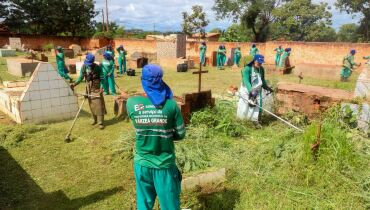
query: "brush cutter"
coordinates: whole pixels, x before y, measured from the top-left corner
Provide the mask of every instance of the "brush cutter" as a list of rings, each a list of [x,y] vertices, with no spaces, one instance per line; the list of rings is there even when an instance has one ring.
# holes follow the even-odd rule
[[[65,138],[65,142],[69,143],[70,142],[71,142],[70,136],[71,134],[77,119],[81,111],[86,100],[86,98],[84,98],[80,107],[76,115],[72,124],[68,133]]]
[[[301,132],[303,132],[303,130],[295,126],[291,123],[285,120],[273,113],[269,111],[258,105],[258,104],[256,100],[250,100],[243,97],[240,93],[241,92],[236,92],[236,95],[239,97],[245,102],[252,105],[260,108],[261,109],[274,117],[283,122],[289,126]]]

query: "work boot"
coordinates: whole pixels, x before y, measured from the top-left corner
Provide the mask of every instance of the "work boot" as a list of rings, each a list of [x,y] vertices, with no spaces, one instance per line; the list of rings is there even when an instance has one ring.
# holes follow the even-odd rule
[[[101,128],[101,130],[105,128],[104,123],[103,125],[104,121],[104,116],[97,116],[98,126],[100,130]]]
[[[106,127],[105,126],[101,124],[97,127],[101,130],[102,130]]]
[[[91,124],[92,126],[93,124],[93,126],[97,124],[97,116],[93,115],[93,120]]]

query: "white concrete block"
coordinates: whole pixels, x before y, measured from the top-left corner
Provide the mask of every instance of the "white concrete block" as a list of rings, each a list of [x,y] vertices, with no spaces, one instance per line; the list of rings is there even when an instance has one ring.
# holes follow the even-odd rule
[[[21,117],[22,121],[28,121],[33,119],[32,112],[33,111],[23,111],[25,112],[21,112]]]
[[[48,64],[46,63],[39,63],[37,69],[36,67],[36,71],[39,72],[37,73],[44,72],[48,71]]]
[[[60,89],[59,88],[57,89],[52,89],[50,90],[51,98],[59,98],[60,96]]]
[[[37,76],[40,82],[41,81],[45,81],[49,80],[48,72],[37,72]]]
[[[24,102],[30,101],[30,94],[28,91],[23,94],[23,98],[21,98],[21,101]]]
[[[60,98],[52,98],[51,100],[51,104],[52,108],[56,108],[60,106],[61,105]]]
[[[49,71],[47,72],[48,74],[49,82],[51,80],[55,80],[59,79],[58,74],[54,69],[53,71]]]
[[[40,92],[38,91],[33,91],[29,92],[30,94],[30,101],[40,100],[41,99],[40,94]]]
[[[48,89],[46,90],[44,90],[40,91],[40,98],[43,99],[50,99],[51,97],[51,93],[49,92],[52,92]]]
[[[76,104],[70,104],[69,107],[70,107],[70,111],[74,113],[75,114],[76,114],[79,108]]]
[[[43,114],[41,109],[36,109],[32,110],[32,118],[35,120],[41,117],[42,117]]]
[[[68,105],[69,103],[69,96],[63,96],[65,97],[60,97],[61,103],[61,105]]]
[[[68,104],[66,105],[62,105],[60,111],[61,109],[61,113],[70,113],[71,111],[69,105]]]
[[[46,90],[50,89],[49,82],[50,81],[39,81],[39,90]]]
[[[45,64],[47,65],[47,70],[50,71],[55,71],[54,67],[49,63]]]
[[[32,109],[31,106],[31,102],[27,101],[25,102],[24,100],[22,103],[21,101],[20,109],[22,112],[31,110]]]
[[[36,81],[33,80],[30,84],[28,90],[29,91],[38,91],[39,89],[39,83],[40,82]]]
[[[62,79],[61,79],[57,82],[59,82],[59,88],[63,88],[68,87],[67,83]]]
[[[45,99],[41,100],[41,106],[43,109],[46,108],[51,108],[51,102],[52,104],[51,100],[53,99]]]
[[[50,89],[55,89],[59,88],[59,84],[58,80],[54,79],[55,80],[49,80],[49,85]]]
[[[31,109],[33,110],[37,109],[41,109],[41,100],[34,100],[36,101],[31,101]]]
[[[60,97],[68,96],[69,94],[68,88],[62,88],[58,89],[60,90]]]
[[[42,109],[43,115],[44,118],[48,119],[52,117],[53,115],[53,110],[50,106],[49,108],[44,108]]]

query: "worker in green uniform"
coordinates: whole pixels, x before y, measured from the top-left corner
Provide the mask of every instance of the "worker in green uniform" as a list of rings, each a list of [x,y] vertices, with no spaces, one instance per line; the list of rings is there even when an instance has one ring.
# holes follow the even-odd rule
[[[61,77],[65,79],[70,81],[71,84],[73,82],[72,78],[68,75],[68,71],[65,64],[65,60],[64,51],[62,47],[58,46],[57,48],[56,59],[58,72]]]
[[[111,54],[110,54],[106,52],[103,55],[104,59],[102,61],[100,65],[103,74],[102,85],[104,93],[104,95],[108,95],[111,93],[114,97],[116,94],[115,84],[114,75],[114,63],[111,57]]]
[[[220,45],[218,50],[217,53],[217,65],[218,69],[223,69],[225,64],[226,56],[226,49],[224,45]]]
[[[250,51],[249,55],[251,55],[253,57],[257,54],[259,53],[259,49],[257,48],[255,43],[253,43],[251,48]]]
[[[126,73],[127,69],[127,63],[126,58],[127,52],[124,48],[123,45],[121,45],[117,48],[118,56],[119,73],[121,75],[122,75]]]
[[[263,107],[263,102],[262,93],[263,89],[270,92],[273,92],[272,88],[269,87],[265,79],[265,71],[262,65],[265,61],[263,55],[258,54],[253,57],[248,55],[246,58],[247,66],[241,71],[242,77],[242,83],[240,89],[240,99],[238,103],[237,114],[238,118],[250,120],[258,123],[262,109],[257,106]]]
[[[276,52],[275,59],[275,66],[278,67],[280,62],[280,59],[284,51],[285,50],[281,47],[283,46],[280,46],[274,50]]]
[[[240,67],[240,62],[242,55],[241,56],[241,51],[240,47],[237,47],[234,52],[234,64],[238,66],[236,67]]]
[[[206,56],[207,46],[205,41],[202,41],[200,48],[200,65],[205,66],[206,66]]]
[[[113,59],[114,62],[115,55],[112,45],[108,45],[106,48],[106,51],[105,52],[109,53]]]
[[[348,81],[348,79],[351,75],[354,68],[359,66],[362,64],[359,64],[355,63],[354,58],[355,60],[354,55],[356,54],[356,50],[351,50],[349,55],[345,56],[343,60],[343,67],[340,74],[341,78],[341,81]]]
[[[100,129],[104,129],[104,116],[106,113],[106,109],[104,100],[103,91],[101,88],[101,84],[102,70],[100,66],[95,63],[95,56],[90,53],[88,53],[81,69],[79,78],[77,79],[75,83],[71,85],[72,89],[79,84],[85,79],[86,83],[86,94],[85,96],[88,100],[93,119],[92,125],[98,124]]]
[[[161,210],[180,210],[181,174],[178,169],[175,162],[175,150],[174,141],[183,139],[185,136],[185,128],[183,118],[180,110],[175,100],[173,100],[173,94],[171,90],[162,79],[163,72],[160,66],[149,64],[143,68],[141,79],[143,88],[147,96],[135,96],[128,99],[126,107],[129,116],[136,130],[136,152],[134,158],[134,171],[136,183],[137,210],[152,210],[157,195]]]
[[[279,71],[283,74],[290,69],[295,68],[291,66],[290,62],[290,58],[289,58],[291,54],[291,48],[286,48],[284,53],[282,55],[279,62]]]

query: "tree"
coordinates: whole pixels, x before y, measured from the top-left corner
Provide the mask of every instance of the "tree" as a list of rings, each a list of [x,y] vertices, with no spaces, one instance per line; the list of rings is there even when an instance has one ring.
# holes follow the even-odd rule
[[[8,13],[7,8],[7,4],[6,4],[8,0],[0,0],[0,20],[6,17]]]
[[[345,42],[357,42],[359,38],[358,29],[359,31],[359,26],[355,24],[351,23],[353,24],[345,24],[340,27],[338,34],[338,41]]]
[[[218,33],[222,34],[223,30],[222,32],[222,29],[218,28],[214,28],[210,30],[209,33]]]
[[[222,34],[221,41],[234,42],[244,42],[253,40],[253,32],[249,29],[250,30],[246,29],[238,24],[233,24],[225,31],[226,32]]]
[[[192,8],[192,14],[189,15],[186,11],[182,13],[183,17],[182,29],[183,33],[188,34],[186,35],[191,35],[195,33],[200,33],[204,38],[205,36],[205,27],[209,24],[210,20],[206,19],[206,14],[203,10],[203,7],[199,5],[194,5]]]
[[[336,5],[337,9],[338,7],[341,11],[345,11],[349,14],[362,13],[363,17],[360,23],[359,31],[362,33],[364,40],[369,41],[370,39],[370,31],[369,33],[370,27],[370,1],[368,0],[337,0]]]
[[[97,14],[94,9],[94,4],[93,0],[31,0],[33,1],[25,0],[8,0],[8,7],[9,12],[6,16],[4,21],[9,27],[11,31],[15,31],[21,33],[41,34],[52,35],[64,34],[71,35],[88,35],[92,33],[93,26],[94,22],[93,19]]]
[[[300,41],[325,41],[329,38],[326,33],[333,35],[335,33],[334,29],[330,29],[329,27],[331,24],[331,13],[326,9],[328,8],[327,3],[313,4],[311,0],[293,0],[288,2],[281,7],[274,10],[273,13],[276,18],[276,24],[278,29],[282,34],[279,35],[282,36],[287,40]]]
[[[276,8],[280,7],[286,0],[215,0],[215,4],[213,9],[216,13],[218,19],[233,18],[234,22],[240,21],[242,26],[247,29],[251,29],[254,35],[254,41],[258,42],[262,42],[267,40],[267,36],[269,32],[269,28],[271,23],[273,23],[275,19],[272,12]]]

